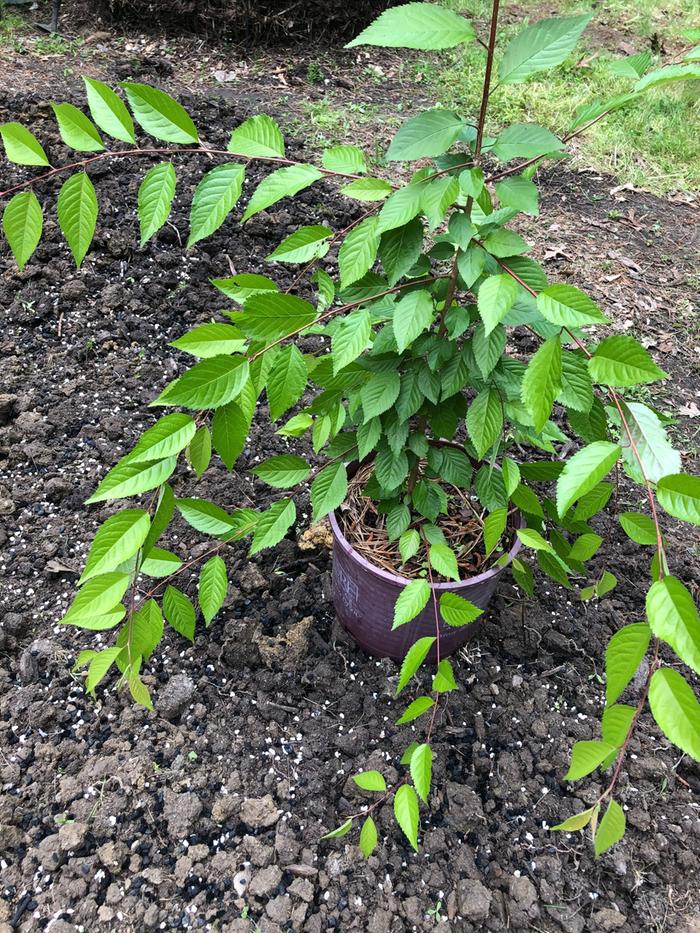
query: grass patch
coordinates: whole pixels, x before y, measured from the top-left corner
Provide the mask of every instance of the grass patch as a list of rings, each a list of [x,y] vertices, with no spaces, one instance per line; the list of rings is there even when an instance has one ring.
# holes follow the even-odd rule
[[[635,45],[635,51],[658,47],[660,35],[684,45],[692,44],[682,36],[692,22],[697,0],[668,0],[662,5],[652,0],[610,0],[592,21],[577,50],[565,64],[523,85],[497,87],[491,98],[489,130],[494,131],[511,122],[537,122],[560,134],[565,133],[578,107],[630,90],[633,81],[612,75],[606,64],[621,56],[602,47],[600,41],[609,41],[609,29],[624,28],[622,38]],[[677,190],[697,190],[700,186],[700,138],[698,134],[698,82],[687,82],[650,91],[645,97],[601,121],[577,141],[577,161],[659,194]],[[438,103],[448,108],[477,113],[485,53],[476,43],[428,58],[414,60],[406,65],[407,77],[427,84]],[[482,0],[442,0],[443,4],[483,22],[488,18],[491,4]],[[544,13],[533,0],[522,0],[519,6],[535,21],[553,14],[553,4],[548,4]],[[592,5],[558,0],[557,13],[585,12]],[[501,33],[501,46],[522,27],[505,23]],[[664,64],[664,59],[656,53],[652,67]],[[596,25],[607,27],[599,41]]]

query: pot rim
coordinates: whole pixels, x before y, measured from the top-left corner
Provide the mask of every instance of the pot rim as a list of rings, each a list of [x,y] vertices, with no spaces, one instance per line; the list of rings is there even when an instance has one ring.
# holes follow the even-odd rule
[[[389,572],[367,560],[350,544],[344,535],[336,518],[335,511],[331,511],[328,515],[334,537],[343,550],[357,563],[365,570],[386,582],[405,587],[413,579]],[[513,544],[508,553],[508,563],[500,566],[493,566],[480,574],[458,581],[450,581],[442,583],[433,583],[430,588],[437,592],[454,591],[455,587],[480,583],[490,579],[499,574],[510,564],[522,547],[522,542],[516,533]],[[521,528],[525,524],[519,512]]]

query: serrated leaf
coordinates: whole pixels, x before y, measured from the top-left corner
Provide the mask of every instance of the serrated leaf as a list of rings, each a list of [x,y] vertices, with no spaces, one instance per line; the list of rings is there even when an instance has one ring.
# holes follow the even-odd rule
[[[352,818],[349,818],[340,826],[320,838],[322,839],[339,838],[346,835],[352,827]]]
[[[284,167],[276,170],[262,180],[251,197],[242,218],[242,223],[286,197],[292,196],[308,187],[324,175],[315,166],[298,164]]]
[[[232,163],[227,163],[215,167],[204,175],[194,193],[190,216],[190,231],[187,243],[187,248],[214,233],[221,225],[240,197],[245,171],[243,166]]]
[[[202,359],[239,352],[244,348],[245,340],[237,329],[229,324],[216,322],[201,325],[192,329],[176,340],[169,345]]]
[[[140,228],[140,245],[142,246],[163,226],[170,214],[176,186],[176,173],[171,163],[165,162],[151,168],[146,174],[140,185],[138,193],[138,213]]]
[[[327,170],[342,174],[360,174],[367,171],[366,159],[363,151],[354,145],[339,145],[322,151],[322,164]]]
[[[515,84],[524,82],[531,76],[541,71],[550,69],[562,63],[573,49],[593,14],[586,14],[581,16],[561,17],[542,20],[523,28],[508,45],[499,65],[498,73],[501,84]]]
[[[186,452],[187,460],[190,465],[195,472],[197,479],[199,480],[208,467],[211,459],[212,446],[210,429],[207,425],[201,425],[196,431],[194,436]]]
[[[557,284],[545,287],[537,296],[537,308],[545,319],[558,326],[576,328],[595,323],[607,323],[607,319],[596,305],[585,293],[571,285]]]
[[[236,402],[232,401],[216,409],[212,421],[212,445],[229,471],[233,468],[234,464],[244,449],[250,427],[251,420]]]
[[[251,471],[253,473],[269,485],[278,488],[291,488],[302,482],[309,476],[311,469],[308,463],[301,457],[290,454],[283,454],[270,457]]]
[[[82,262],[93,239],[98,212],[98,204],[93,184],[85,172],[79,172],[68,178],[61,188],[57,202],[57,209],[59,225],[72,252],[77,268],[81,266]]]
[[[568,556],[571,560],[582,561],[584,562],[588,560],[597,552],[601,545],[603,540],[599,535],[592,533],[586,533],[577,538],[570,550]]]
[[[377,255],[380,240],[376,217],[369,217],[352,229],[345,238],[339,250],[338,259],[341,287],[346,288],[363,277],[370,270],[374,263]]]
[[[432,568],[438,573],[445,577],[459,582],[460,579],[456,556],[449,546],[441,543],[430,545],[429,552],[429,561]]]
[[[657,485],[657,499],[666,512],[674,517],[696,525],[700,525],[700,478],[680,473],[677,473],[660,478]]]
[[[700,617],[690,592],[676,577],[668,576],[653,583],[646,596],[646,604],[647,616],[652,633],[670,645],[681,660],[696,672],[700,674]]]
[[[302,353],[293,344],[284,348],[276,358],[268,376],[266,387],[271,420],[275,421],[300,399],[306,386],[308,377],[307,365]]]
[[[536,185],[531,181],[521,176],[513,176],[496,183],[495,190],[502,207],[511,207],[519,211],[535,216],[539,215],[539,194]]]
[[[357,786],[366,791],[377,792],[385,791],[387,788],[386,782],[382,774],[376,770],[362,771],[352,776],[353,781]]]
[[[418,670],[424,661],[430,649],[435,641],[435,637],[425,637],[417,640],[408,651],[402,663],[399,679],[396,689],[397,697],[405,687],[411,678]]]
[[[368,309],[359,309],[346,317],[332,335],[331,345],[334,375],[354,361],[364,352],[370,342],[371,330],[371,319]]]
[[[346,467],[344,463],[340,462],[335,464],[331,464],[319,472],[311,485],[310,496],[313,512],[313,522],[318,521],[330,512],[339,507],[346,497],[348,484]]]
[[[147,512],[139,509],[125,509],[107,519],[98,530],[91,546],[83,572],[78,582],[80,586],[95,576],[114,570],[137,553],[147,536],[151,524]]]
[[[557,508],[559,516],[563,517],[573,503],[595,487],[609,472],[620,457],[621,451],[619,446],[606,441],[598,441],[584,447],[568,460],[557,482]]]
[[[177,454],[187,446],[194,436],[197,429],[195,421],[190,416],[183,413],[173,413],[165,416],[157,421],[153,426],[143,433],[129,455],[129,460],[134,462],[153,461],[171,457]]]
[[[222,406],[236,398],[241,392],[248,378],[249,368],[247,359],[241,356],[218,355],[204,360],[191,367],[181,376],[169,384],[151,405],[168,406],[182,405],[195,410],[203,410]]]
[[[453,593],[445,592],[440,596],[440,613],[444,621],[449,625],[453,627],[460,627],[469,624],[479,618],[483,613],[483,609],[478,607],[468,600]]]
[[[407,185],[394,192],[383,205],[377,219],[377,232],[380,233],[403,226],[414,218],[421,212],[422,204],[423,186],[417,183]]]
[[[423,331],[430,327],[433,321],[433,303],[431,295],[426,290],[416,290],[404,295],[394,306],[392,324],[394,334],[399,353],[403,352]]]
[[[187,522],[198,531],[226,540],[234,540],[252,531],[257,521],[258,515],[247,510],[239,510],[230,514],[220,507],[204,499],[182,498],[175,501],[176,508]]]
[[[381,201],[391,194],[393,189],[390,183],[381,179],[373,178],[368,177],[354,180],[340,189],[340,193],[346,196],[364,202]]]
[[[422,112],[406,121],[392,139],[386,157],[389,161],[414,160],[426,157],[441,155],[449,149],[457,139],[465,125],[463,118],[449,110],[435,109]]]
[[[641,623],[634,623],[624,627],[613,635],[607,647],[605,656],[606,678],[606,704],[610,705],[616,702],[628,685],[636,672],[648,648],[651,632],[648,625]]]
[[[245,311],[236,316],[236,322],[244,333],[253,340],[269,343],[296,332],[315,321],[317,316],[316,310],[309,302],[292,295],[275,292],[266,292],[259,294],[253,294],[245,301]]]
[[[228,582],[226,566],[222,558],[215,554],[203,566],[200,573],[198,589],[198,602],[207,626],[209,625],[220,609],[225,599],[228,588]]]
[[[421,696],[408,705],[405,711],[396,721],[396,725],[400,725],[413,721],[418,718],[434,706],[434,701],[432,697],[428,696]]]
[[[431,782],[433,757],[431,748],[426,742],[417,746],[413,753],[410,763],[410,771],[412,780],[417,793],[426,804],[429,796]]]
[[[601,741],[578,741],[573,746],[570,766],[563,779],[570,781],[576,781],[589,774],[601,765],[603,761],[616,751],[615,746]]]
[[[395,371],[375,373],[361,389],[360,395],[365,421],[383,413],[393,407],[399,395],[401,381],[399,373]]]
[[[361,45],[370,45],[427,50],[450,48],[473,39],[475,34],[471,22],[451,10],[426,2],[411,2],[385,11],[345,47],[352,48]]]
[[[590,822],[595,812],[599,809],[599,805],[594,806],[570,817],[560,824],[550,827],[555,831],[563,831],[574,832],[585,828]]]
[[[623,745],[632,725],[637,711],[635,707],[622,704],[615,704],[604,709],[601,724],[601,732],[603,741],[619,748]]]
[[[457,689],[457,685],[451,663],[448,659],[442,659],[439,664],[433,679],[432,686],[433,691],[439,693],[449,692],[453,690]]]
[[[586,359],[578,354],[564,351],[561,356],[562,371],[561,376],[561,387],[557,395],[556,400],[568,408],[585,413],[590,413],[594,400],[592,384]]]
[[[376,847],[378,840],[377,829],[374,821],[371,816],[367,816],[364,822],[360,833],[359,846],[362,853],[365,858],[369,858]]]
[[[89,108],[94,121],[106,133],[113,138],[129,143],[135,143],[134,125],[126,106],[118,95],[104,83],[96,79],[83,76],[83,80],[85,84]]]
[[[503,426],[503,403],[498,391],[492,388],[484,390],[478,394],[469,407],[466,418],[467,429],[476,449],[477,456],[480,460],[484,455],[500,438]]]
[[[506,527],[508,512],[506,508],[497,509],[488,514],[484,520],[483,529],[485,552],[487,556],[494,550],[501,540]]]
[[[399,549],[403,564],[407,563],[418,551],[420,546],[420,536],[417,530],[413,529],[409,529],[402,534],[399,539]]]
[[[125,92],[135,119],[145,131],[157,139],[165,141],[184,144],[197,143],[199,139],[198,132],[191,119],[183,107],[165,92],[145,84],[124,81],[121,85]]]
[[[542,155],[561,151],[564,146],[563,142],[548,130],[535,124],[512,124],[499,134],[490,150],[495,155],[502,161],[508,161],[519,158],[530,159]]]
[[[76,107],[70,103],[52,104],[51,105],[57,120],[60,134],[63,141],[66,145],[80,152],[91,152],[104,150],[104,145],[98,131],[90,119],[86,116]]]
[[[523,403],[533,418],[533,425],[536,432],[541,432],[551,415],[554,401],[561,388],[561,343],[558,335],[547,339],[531,358],[524,375],[521,388],[521,395]]]
[[[500,258],[515,256],[528,251],[530,248],[526,241],[515,232],[505,228],[498,228],[486,235],[483,241],[485,249],[493,256]]]
[[[121,647],[111,647],[98,652],[92,659],[89,666],[85,684],[87,692],[93,694],[96,687],[106,675],[111,667],[123,650]]]
[[[233,130],[227,146],[228,151],[238,155],[246,156],[252,158],[281,157],[285,155],[284,139],[280,128],[272,118],[265,114],[259,114],[245,120],[240,126]]]
[[[9,122],[0,125],[0,133],[8,160],[16,164],[38,166],[49,166],[49,162],[42,146],[33,134],[18,122]]]
[[[322,225],[310,225],[301,227],[289,236],[285,238],[273,252],[266,257],[269,261],[293,263],[303,263],[324,256],[328,250],[329,245],[327,241],[334,233],[331,229]]]
[[[135,461],[125,458],[109,471],[100,483],[94,493],[86,500],[86,504],[102,501],[119,499],[134,496],[155,488],[165,481],[174,471],[177,461],[176,456],[153,461]]]
[[[421,613],[429,601],[431,594],[431,587],[425,579],[414,579],[403,588],[396,601],[394,608],[394,617],[392,630],[412,620]]]
[[[657,536],[656,527],[652,519],[648,516],[641,513],[631,512],[624,512],[619,515],[619,520],[622,527],[629,538],[640,545],[656,545],[657,541]]]
[[[592,378],[595,383],[617,387],[629,387],[640,384],[644,384],[667,378],[668,374],[656,366],[648,352],[633,338],[619,334],[608,337],[599,344],[589,362],[589,370]]]
[[[162,604],[165,617],[172,628],[190,641],[194,641],[196,618],[195,609],[188,597],[175,587],[168,585],[163,596]]]
[[[379,257],[387,277],[388,284],[391,288],[414,266],[420,255],[423,244],[424,231],[422,222],[419,218],[415,217],[406,224],[387,230],[382,234],[379,249]]]
[[[268,277],[256,274],[244,273],[225,279],[214,279],[210,280],[213,285],[238,304],[244,304],[250,296],[279,292],[278,285]]]
[[[296,519],[296,510],[294,502],[290,499],[276,501],[268,510],[259,515],[249,553],[252,556],[262,550],[273,546],[280,542]]]
[[[394,813],[398,824],[414,850],[418,849],[417,839],[419,823],[419,805],[415,791],[409,784],[399,786],[394,798]]]
[[[33,191],[26,191],[14,195],[5,208],[3,214],[3,229],[13,255],[21,272],[33,254],[41,238],[43,223],[42,209]]]
[[[479,313],[484,325],[484,332],[487,337],[509,312],[517,300],[519,287],[513,278],[505,273],[488,277],[479,287],[477,299]]]
[[[66,624],[72,624],[78,619],[85,620],[109,614],[118,606],[127,590],[131,579],[129,574],[117,572],[107,572],[90,578],[78,592],[72,604],[61,621]]]
[[[594,849],[596,856],[600,856],[620,840],[624,836],[626,825],[625,813],[616,801],[610,800],[608,807],[599,824],[594,836]]]
[[[156,578],[168,577],[177,572],[183,564],[182,560],[175,554],[169,551],[156,547],[152,547],[148,553],[148,556],[144,558],[139,568],[141,573]]]
[[[681,467],[681,454],[672,447],[661,419],[649,408],[641,403],[620,401],[627,428],[620,432],[620,439],[626,471],[640,484],[645,484],[638,462],[637,457],[641,459],[643,468],[647,478],[653,482],[659,481],[668,474],[676,473]],[[615,411],[614,416],[617,421],[619,412]],[[626,435],[628,428],[631,439]]]
[[[700,706],[690,686],[680,673],[670,668],[662,668],[655,671],[652,677],[649,692],[649,704],[655,720],[667,738],[685,753],[689,755],[696,761],[700,761]]]
[[[506,335],[505,328],[498,325],[487,335],[484,324],[481,320],[475,328],[472,339],[472,346],[477,365],[484,379],[488,377],[495,367],[503,354],[506,343]]]

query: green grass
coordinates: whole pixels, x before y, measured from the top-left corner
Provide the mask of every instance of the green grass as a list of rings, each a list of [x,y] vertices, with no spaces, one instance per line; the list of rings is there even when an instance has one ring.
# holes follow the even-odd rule
[[[641,52],[650,47],[652,34],[663,36],[678,49],[693,43],[682,35],[695,23],[697,0],[667,0],[666,4],[647,0],[608,0],[595,16],[580,45],[564,65],[523,85],[496,87],[491,99],[488,130],[494,131],[511,122],[535,121],[562,135],[580,106],[630,90],[633,81],[612,75],[605,63],[621,55],[608,51],[599,44],[596,23],[607,28],[603,36],[610,37],[610,29],[620,29],[623,38]],[[697,190],[700,186],[700,147],[698,129],[698,82],[688,82],[653,90],[631,106],[607,117],[580,137],[573,148],[577,162],[614,175],[620,180],[662,194],[675,190]],[[407,76],[428,85],[431,94],[442,106],[473,114],[478,110],[485,52],[475,43],[455,50],[412,61],[406,65]],[[565,0],[547,4],[543,14],[532,0],[523,0],[518,6],[535,20],[557,13],[585,12],[591,5]],[[483,35],[491,4],[482,0],[442,0],[443,4],[474,18]],[[506,24],[501,31],[501,46],[521,28],[520,24]],[[656,55],[652,68],[670,59]]]

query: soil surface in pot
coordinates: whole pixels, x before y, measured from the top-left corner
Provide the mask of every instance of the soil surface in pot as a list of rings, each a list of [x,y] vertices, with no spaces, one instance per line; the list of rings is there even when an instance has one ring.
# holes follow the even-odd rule
[[[154,418],[146,405],[185,362],[167,343],[226,305],[207,281],[230,270],[270,272],[263,259],[282,238],[302,223],[348,224],[355,211],[324,185],[302,195],[293,211],[287,201],[242,227],[232,218],[215,237],[184,253],[189,197],[202,169],[192,164],[181,168],[175,214],[156,241],[139,252],[133,204],[144,163],[105,164],[94,173],[102,204],[99,237],[80,274],[75,273],[48,206],[44,215],[53,235],[19,276],[2,245],[0,285],[2,376],[0,408],[0,614],[0,859],[0,931],[201,930],[261,932],[360,930],[383,933],[436,929],[426,911],[440,903],[441,931],[696,931],[700,839],[698,767],[667,744],[645,715],[619,785],[629,827],[625,841],[597,862],[581,836],[554,835],[548,827],[590,803],[600,790],[600,777],[569,786],[562,780],[573,741],[598,737],[604,649],[612,632],[641,617],[649,557],[626,539],[613,519],[595,523],[615,561],[619,587],[600,602],[581,604],[577,594],[541,580],[536,599],[524,602],[507,581],[492,604],[482,636],[454,661],[459,684],[435,734],[435,792],[422,812],[421,852],[414,855],[397,830],[388,807],[378,813],[380,844],[375,857],[361,862],[351,837],[319,844],[319,837],[364,801],[349,776],[361,769],[380,767],[392,782],[398,756],[413,737],[411,728],[395,728],[397,664],[367,659],[333,622],[328,549],[302,550],[293,538],[248,562],[241,547],[227,556],[232,585],[223,615],[191,645],[170,631],[146,673],[158,711],[151,715],[111,688],[92,701],[70,667],[92,636],[59,626],[94,530],[112,508],[82,506],[99,479]],[[611,194],[615,181],[556,170],[544,183],[542,234],[549,244],[534,247],[551,276],[590,288],[620,329],[636,328],[675,380],[658,388],[654,404],[696,411],[699,383],[690,330],[690,253],[676,260],[678,231],[692,229],[693,209],[628,191]],[[174,482],[177,492],[210,497],[226,507],[269,501],[269,490],[246,472],[232,476],[216,465],[197,486],[184,468]],[[227,128],[259,106],[187,102],[208,143],[225,142]],[[58,156],[54,125],[37,97],[0,97],[1,118],[25,121]],[[262,412],[240,463],[243,469],[293,446],[273,434]],[[700,576],[692,541],[667,524],[675,570],[698,592]],[[173,548],[185,555],[194,539],[178,524]],[[641,498],[622,484],[620,508],[641,507]],[[283,286],[292,274],[274,269]]]

